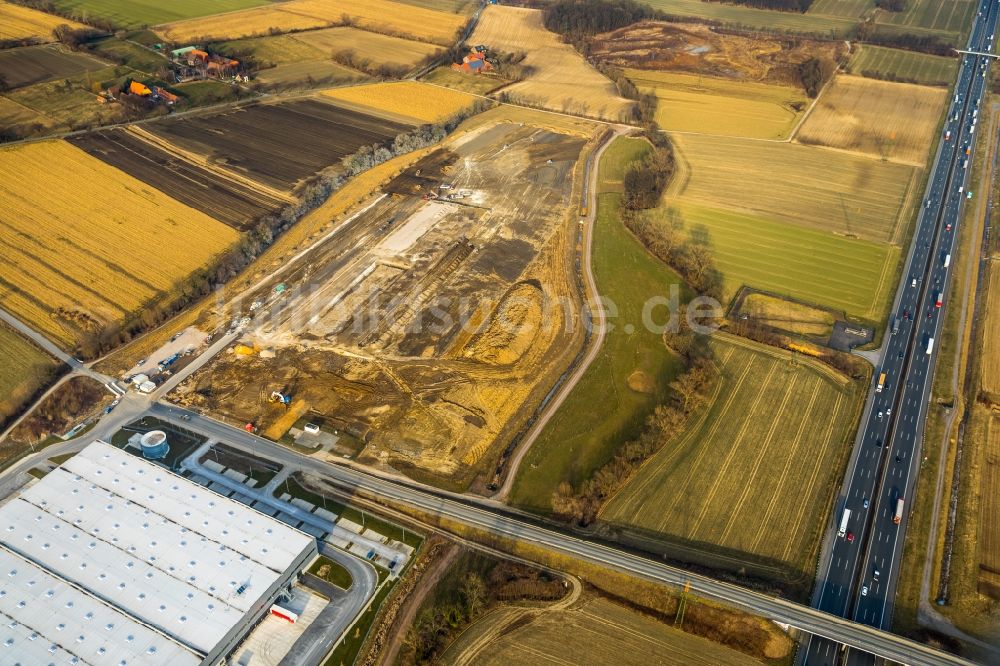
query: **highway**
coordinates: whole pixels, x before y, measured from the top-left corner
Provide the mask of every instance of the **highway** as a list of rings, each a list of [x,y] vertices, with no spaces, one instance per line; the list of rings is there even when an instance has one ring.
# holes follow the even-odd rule
[[[921,460],[921,445],[950,281],[949,275],[964,202],[968,194],[968,174],[975,147],[974,138],[980,102],[989,79],[989,57],[966,53],[962,59],[905,267],[887,326],[887,333],[847,477],[834,512],[834,526],[828,537],[834,540],[827,559],[821,562],[817,608],[875,627],[889,627],[910,507]],[[991,51],[999,12],[997,0],[982,0],[970,35],[968,51]],[[834,642],[813,636],[802,662],[813,665],[837,663],[840,651]],[[852,651],[847,659],[852,663],[871,663],[872,655]],[[835,535],[846,509],[851,511],[844,536]],[[902,499],[900,523],[893,521]]]

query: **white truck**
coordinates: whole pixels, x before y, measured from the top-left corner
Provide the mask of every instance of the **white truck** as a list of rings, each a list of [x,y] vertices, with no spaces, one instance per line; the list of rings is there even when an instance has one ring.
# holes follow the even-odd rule
[[[928,338],[926,352],[928,355],[932,354],[934,345],[934,339],[935,338],[932,337]]]
[[[900,524],[903,515],[904,505],[904,499],[900,497],[897,500],[895,513],[892,521],[896,524]]]
[[[842,516],[838,531],[838,537],[842,537],[846,536],[848,524],[851,516],[851,510],[845,508]]]

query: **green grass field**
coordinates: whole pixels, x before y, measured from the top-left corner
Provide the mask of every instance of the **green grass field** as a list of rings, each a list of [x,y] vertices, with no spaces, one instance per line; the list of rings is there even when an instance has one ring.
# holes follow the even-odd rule
[[[400,2],[411,5],[444,12],[464,14],[471,14],[479,3],[475,0],[397,0]]]
[[[743,285],[787,295],[797,299],[830,307],[869,320],[878,319],[888,306],[893,293],[893,282],[900,252],[897,246],[844,237],[738,212],[696,206],[682,205],[677,207],[688,230],[705,229],[709,234],[717,267],[724,273],[726,297],[731,297]]]
[[[791,87],[677,73],[627,69],[626,74],[631,81],[644,92],[653,92],[659,100],[656,112],[656,122],[665,130],[772,139],[786,139],[810,102],[802,90]]]
[[[172,0],[165,2],[158,0],[54,0],[55,6],[60,10],[75,14],[101,18],[110,21],[119,27],[132,28],[233,11],[268,4],[268,0]]]
[[[608,316],[609,328],[601,352],[539,436],[522,462],[511,493],[511,501],[517,505],[542,511],[550,510],[552,493],[561,481],[582,482],[612,456],[617,446],[639,432],[647,415],[666,396],[669,383],[680,369],[679,361],[669,353],[660,336],[648,330],[642,323],[642,307],[651,296],[668,296],[670,284],[680,284],[680,280],[668,267],[648,253],[618,219],[618,209],[621,195],[614,191],[621,179],[620,168],[639,153],[637,140],[617,139],[602,158],[601,183],[593,248],[593,268],[599,292],[615,304],[618,316]],[[628,378],[637,370],[650,380],[649,392],[638,392],[629,387]]]
[[[879,17],[878,22],[892,25],[950,33],[957,35],[965,35],[971,27],[972,18],[977,10],[978,4],[975,0],[907,0],[907,11],[898,13],[882,12]]]
[[[99,55],[114,57],[116,61],[122,58],[123,64],[134,69],[152,74],[162,68],[167,66],[168,62],[166,58],[158,52],[143,47],[136,43],[119,39],[114,36],[95,42],[93,51]]]
[[[834,37],[844,37],[856,28],[857,18],[852,16],[819,14],[815,12],[806,13],[774,11],[718,2],[706,2],[702,0],[645,0],[647,4],[670,15],[705,19],[770,31],[784,31],[806,33]]]
[[[855,45],[856,50],[847,67],[849,73],[883,79],[912,82],[930,85],[948,86],[955,80],[958,64],[958,59],[874,46]]]
[[[859,18],[874,8],[874,0],[814,0],[806,14],[825,16],[840,16],[850,18]]]
[[[433,69],[420,79],[424,82],[431,83],[474,94],[484,95],[508,82],[501,79],[483,75],[475,75],[453,71],[447,66],[440,66]]]
[[[862,392],[855,385],[816,362],[779,350],[717,333],[712,345],[723,374],[717,393],[702,414],[694,418],[686,430],[657,453],[622,490],[605,505],[600,517],[607,522],[634,526],[689,542],[700,542],[786,563],[805,574],[811,572],[834,486],[840,477],[853,434]]]
[[[732,210],[828,232],[885,242],[896,238],[901,224],[907,218],[903,209],[914,183],[916,171],[913,167],[811,146],[711,136],[674,134],[672,139],[684,173],[678,175],[670,189],[671,200],[707,207]]]
[[[56,361],[10,329],[0,325],[0,428],[25,400],[34,394],[38,388],[51,378],[56,367]]]
[[[645,139],[626,137],[621,137],[616,140],[606,149],[598,166],[599,184],[600,192],[623,192],[623,176],[626,166],[631,163],[640,160],[650,152],[650,144]]]

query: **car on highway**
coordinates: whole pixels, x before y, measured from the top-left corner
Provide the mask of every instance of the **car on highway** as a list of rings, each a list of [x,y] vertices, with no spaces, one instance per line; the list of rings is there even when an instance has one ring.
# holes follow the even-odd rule
[[[883,418],[883,411],[879,410],[877,416],[879,420],[882,420]]]
[[[874,582],[878,582],[880,573],[878,568],[874,568],[873,578]]]
[[[868,592],[868,588],[867,586],[863,586],[861,591],[861,595],[863,596],[867,596]]]
[[[950,232],[952,229],[952,224],[953,223],[950,222],[946,223],[945,230],[946,231]]]
[[[854,536],[853,532],[848,532],[846,536],[847,541],[849,542],[853,542],[854,540]]]
[[[868,510],[870,503],[868,499],[865,499],[863,503],[863,508]]]

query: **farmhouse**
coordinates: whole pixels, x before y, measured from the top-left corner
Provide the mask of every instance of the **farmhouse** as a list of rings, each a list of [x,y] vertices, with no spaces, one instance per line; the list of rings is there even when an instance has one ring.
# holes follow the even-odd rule
[[[457,71],[476,73],[488,72],[493,69],[493,65],[486,58],[486,47],[482,45],[477,45],[470,50],[469,54],[463,57],[462,63],[453,63],[451,68]]]
[[[188,46],[171,51],[171,59],[177,70],[178,80],[185,80],[209,78],[224,78],[238,75],[240,71],[240,61],[218,54],[211,53],[196,46]]]

